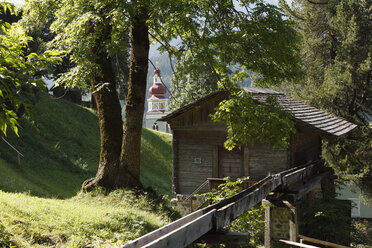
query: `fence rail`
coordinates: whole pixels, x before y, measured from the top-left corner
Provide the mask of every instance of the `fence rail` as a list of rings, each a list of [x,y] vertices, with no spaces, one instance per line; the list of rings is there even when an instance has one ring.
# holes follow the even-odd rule
[[[17,153],[18,157],[18,165],[20,165],[20,156],[24,157],[24,155],[20,152],[12,145],[3,137],[1,137],[4,142],[9,146]]]

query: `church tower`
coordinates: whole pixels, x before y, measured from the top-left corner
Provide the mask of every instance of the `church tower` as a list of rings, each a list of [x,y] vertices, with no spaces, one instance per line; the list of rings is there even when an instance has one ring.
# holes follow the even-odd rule
[[[153,85],[149,88],[149,92],[151,95],[151,97],[147,99],[148,103],[148,110],[146,113],[146,128],[148,128],[160,131],[169,133],[170,131],[169,125],[165,122],[158,122],[157,120],[162,117],[169,113],[168,106],[168,99],[164,97],[167,91],[165,86],[161,83],[160,74],[160,70],[156,69],[154,72],[153,81]]]

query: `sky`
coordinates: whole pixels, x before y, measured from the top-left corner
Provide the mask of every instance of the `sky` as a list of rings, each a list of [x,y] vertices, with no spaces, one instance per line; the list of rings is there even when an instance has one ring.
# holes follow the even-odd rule
[[[8,0],[4,1],[0,1],[3,2],[8,2],[12,3],[17,6],[23,5],[22,4],[26,1],[22,0]]]

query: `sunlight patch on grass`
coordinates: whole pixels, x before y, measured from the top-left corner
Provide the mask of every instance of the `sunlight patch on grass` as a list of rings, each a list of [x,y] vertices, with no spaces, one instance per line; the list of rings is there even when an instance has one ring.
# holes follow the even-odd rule
[[[163,215],[155,212],[161,212],[147,197],[129,190],[118,190],[106,195],[100,193],[80,194],[73,198],[65,200],[55,199],[43,199],[20,193],[5,193],[0,190],[0,207],[1,211],[0,220],[0,224],[5,227],[5,231],[12,235],[12,240],[19,246],[55,246],[66,245],[69,247],[80,247],[89,243],[94,244],[108,243],[121,244],[136,238],[157,228],[163,225],[169,221],[165,213]]]

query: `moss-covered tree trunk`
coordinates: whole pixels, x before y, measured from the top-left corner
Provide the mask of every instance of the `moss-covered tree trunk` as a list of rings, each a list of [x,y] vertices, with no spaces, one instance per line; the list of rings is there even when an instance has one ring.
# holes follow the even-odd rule
[[[84,190],[90,190],[94,186],[102,186],[109,189],[117,188],[116,180],[119,170],[119,161],[121,149],[122,137],[122,129],[121,108],[117,93],[114,73],[112,69],[111,62],[104,54],[99,59],[98,63],[101,67],[103,72],[103,78],[97,78],[92,84],[93,94],[96,102],[100,129],[101,144],[100,161],[96,177],[86,180],[82,186]],[[103,87],[99,87],[103,84],[104,83]]]
[[[136,14],[131,20],[130,30],[131,34],[131,49],[128,93],[126,101],[125,119],[124,126],[122,125],[120,104],[118,98],[116,87],[114,72],[107,54],[100,54],[98,64],[102,67],[103,78],[97,79],[92,84],[92,88],[96,90],[94,94],[96,102],[100,127],[101,145],[100,162],[96,177],[86,180],[83,184],[83,190],[90,190],[95,186],[102,186],[108,189],[113,189],[123,187],[132,187],[141,186],[140,179],[140,159],[141,136],[147,80],[149,46],[148,29],[146,22],[148,18],[148,10],[144,7],[139,7]]]
[[[132,46],[131,49],[128,93],[125,112],[125,117],[123,134],[122,149],[120,160],[120,171],[117,184],[121,186],[133,187],[134,186],[140,186],[140,154],[141,136],[146,90],[148,63],[149,44],[148,29],[146,22],[148,18],[148,10],[144,7],[139,7],[136,14],[132,19],[130,29],[131,34],[130,41]]]

